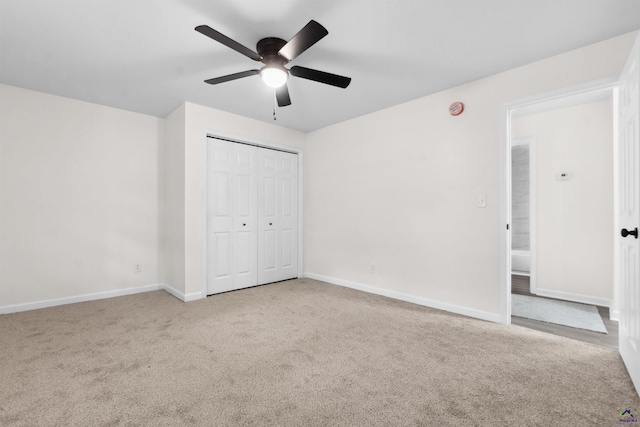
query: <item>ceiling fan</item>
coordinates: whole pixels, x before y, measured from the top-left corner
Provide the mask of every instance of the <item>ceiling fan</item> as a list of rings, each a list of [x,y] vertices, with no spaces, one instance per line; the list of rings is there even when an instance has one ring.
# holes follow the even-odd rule
[[[195,30],[244,55],[255,61],[261,61],[265,65],[259,69],[250,70],[205,80],[206,83],[214,85],[254,75],[260,75],[265,84],[276,89],[276,98],[279,107],[291,105],[287,82],[289,75],[306,79],[342,88],[346,88],[351,83],[351,78],[299,66],[294,66],[288,69],[284,66],[294,59],[328,34],[327,30],[317,22],[312,20],[287,42],[279,38],[271,37],[264,38],[259,41],[255,52],[206,25],[197,26]]]

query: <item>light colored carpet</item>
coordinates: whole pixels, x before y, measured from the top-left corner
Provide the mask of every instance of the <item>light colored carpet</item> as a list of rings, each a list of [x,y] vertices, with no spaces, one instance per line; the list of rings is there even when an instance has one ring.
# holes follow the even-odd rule
[[[593,331],[603,333],[608,333],[596,306],[564,301],[513,294],[512,297],[512,315],[514,316],[526,318]]]
[[[519,327],[489,323],[306,279],[295,280],[218,295],[186,304],[161,291],[0,316],[0,426],[462,426],[559,426],[618,425],[620,410],[640,410],[640,402],[618,353],[612,350]]]

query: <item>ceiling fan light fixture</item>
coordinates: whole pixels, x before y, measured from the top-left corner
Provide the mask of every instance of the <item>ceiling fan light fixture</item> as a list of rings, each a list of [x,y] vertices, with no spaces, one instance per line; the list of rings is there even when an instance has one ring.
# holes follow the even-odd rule
[[[273,88],[278,88],[282,86],[287,82],[288,78],[288,72],[284,66],[274,65],[267,65],[260,70],[260,75],[265,84]]]
[[[284,66],[296,58],[327,35],[328,31],[318,22],[312,20],[288,41],[275,37],[264,37],[257,42],[255,51],[244,46],[229,37],[206,25],[198,25],[195,30],[204,35],[253,60],[264,64],[260,70],[256,68],[205,80],[207,84],[215,85],[259,74],[266,85],[275,89],[275,100],[280,107],[291,105],[291,101],[287,84],[289,75],[345,89],[351,83],[351,78],[299,66],[294,66],[289,69]]]

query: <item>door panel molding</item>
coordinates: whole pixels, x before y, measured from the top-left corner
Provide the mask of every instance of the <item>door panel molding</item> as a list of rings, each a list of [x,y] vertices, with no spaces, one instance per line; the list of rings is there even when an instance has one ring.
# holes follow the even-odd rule
[[[252,286],[257,280],[257,240],[256,236],[257,218],[257,207],[252,201],[257,198],[257,154],[254,147],[237,145],[227,141],[216,140],[207,145],[207,157],[208,169],[205,175],[205,193],[206,225],[204,229],[207,256],[206,295],[244,287]]]

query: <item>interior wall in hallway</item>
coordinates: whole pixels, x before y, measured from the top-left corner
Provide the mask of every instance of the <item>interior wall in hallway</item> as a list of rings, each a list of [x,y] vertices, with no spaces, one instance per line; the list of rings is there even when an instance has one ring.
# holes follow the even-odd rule
[[[512,147],[511,167],[512,175],[511,181],[512,187],[512,234],[511,232],[512,249],[527,251],[530,249],[530,203],[529,146],[523,144]]]
[[[512,122],[512,137],[517,138],[534,136],[536,140],[536,275],[538,293],[542,295],[549,292],[584,295],[601,299],[604,306],[613,298],[613,246],[614,242],[613,161],[613,108],[612,99],[608,99],[516,118]],[[569,179],[563,180],[558,176],[566,173]]]

